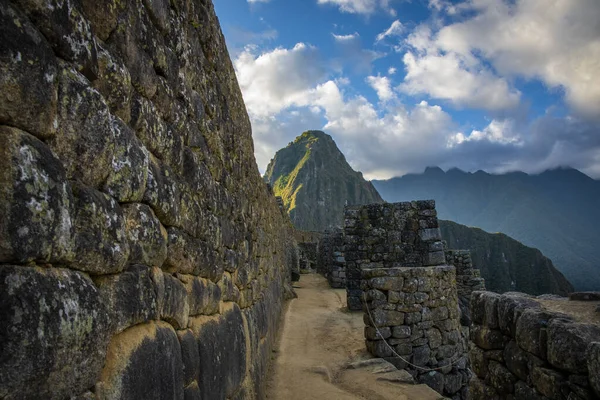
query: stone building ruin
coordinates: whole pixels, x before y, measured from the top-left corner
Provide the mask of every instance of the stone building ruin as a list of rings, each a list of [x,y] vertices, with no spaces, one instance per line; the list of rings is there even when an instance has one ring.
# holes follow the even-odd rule
[[[440,393],[456,399],[466,399],[470,374],[468,368],[466,337],[461,334],[460,315],[456,285],[456,267],[446,264],[446,257],[433,200],[390,204],[376,204],[345,208],[345,255],[349,275],[356,283],[348,283],[348,304],[359,303],[364,312],[366,347],[373,356],[383,358],[413,375],[418,382],[425,383]]]

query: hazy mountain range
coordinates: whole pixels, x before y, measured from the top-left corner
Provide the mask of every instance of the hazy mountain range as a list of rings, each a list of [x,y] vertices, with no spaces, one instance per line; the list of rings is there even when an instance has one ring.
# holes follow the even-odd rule
[[[420,198],[435,198],[439,217],[470,226],[478,227],[489,232],[502,232],[527,245],[540,249],[570,281],[579,290],[600,290],[600,210],[598,203],[600,196],[600,182],[593,179],[574,169],[567,168],[546,171],[537,175],[530,175],[520,172],[495,175],[480,171],[471,174],[454,168],[446,172],[433,166],[421,174],[413,174],[381,181],[372,181],[385,201],[394,202]]]
[[[343,208],[345,204],[364,204],[384,201],[371,183],[364,180],[362,174],[353,170],[330,136],[320,131],[308,131],[299,136],[285,148],[279,150],[268,166],[264,179],[272,185],[275,195],[282,197],[285,208],[297,229],[320,230],[343,225]],[[480,269],[489,289],[501,292],[515,290],[535,294],[547,293],[566,294],[574,289],[567,280],[539,250],[528,247],[505,235],[493,234],[447,221],[440,221],[443,237],[448,241],[450,248],[471,250],[474,262]],[[375,183],[391,189],[387,194],[390,198],[395,191],[402,187],[391,181]],[[429,199],[437,196],[419,193],[412,196],[408,194],[401,200]],[[445,174],[440,170],[430,169],[427,174]],[[446,209],[438,204],[438,212],[442,210]],[[387,202],[395,200],[383,197]]]

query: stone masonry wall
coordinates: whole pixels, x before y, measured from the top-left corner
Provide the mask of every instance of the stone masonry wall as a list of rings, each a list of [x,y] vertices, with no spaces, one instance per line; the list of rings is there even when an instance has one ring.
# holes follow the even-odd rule
[[[469,250],[446,250],[446,257],[447,263],[456,267],[456,277],[459,305],[461,312],[461,325],[467,328],[471,325],[470,310],[470,304],[471,296],[474,291],[478,291],[485,290],[485,280],[481,278],[479,269],[475,268],[472,263],[471,255]],[[468,331],[465,336],[468,337]]]
[[[475,292],[472,297],[471,306],[473,324],[471,328],[471,348],[469,354],[473,371],[476,375],[470,382],[470,392],[473,400],[520,399],[542,400],[547,399],[560,400],[600,399],[600,325],[579,322],[571,315],[560,313],[548,308],[548,301],[540,300],[526,294],[510,292],[501,295],[490,292]],[[564,309],[569,303],[566,299],[554,300]]]
[[[420,383],[425,383],[440,393],[458,399],[466,399],[469,376],[466,353],[466,339],[461,335],[455,267],[447,264],[433,200],[390,204],[375,204],[359,207],[347,208],[345,218],[345,254],[349,275],[351,267],[359,271],[361,280],[357,292],[351,287],[354,275],[347,281],[349,307],[354,300],[364,307],[365,336],[367,349],[373,356],[386,358],[399,368],[408,370]]]
[[[72,0],[2,0],[0,8],[0,292],[0,398],[87,399],[226,399],[264,398],[264,379],[285,294],[291,294],[290,269],[297,262],[291,224],[282,215],[260,176],[254,158],[250,124],[211,0],[109,0],[97,2]]]
[[[347,301],[349,310],[362,310],[360,282],[361,278],[361,269],[405,267],[418,267],[445,264],[444,244],[442,243],[434,200],[413,202],[374,204],[363,206],[346,206],[345,211],[345,236],[344,240],[347,283]]]
[[[332,288],[346,288],[346,270],[344,254],[344,235],[343,230],[339,229],[325,231],[318,245],[318,271],[327,277],[329,283]]]

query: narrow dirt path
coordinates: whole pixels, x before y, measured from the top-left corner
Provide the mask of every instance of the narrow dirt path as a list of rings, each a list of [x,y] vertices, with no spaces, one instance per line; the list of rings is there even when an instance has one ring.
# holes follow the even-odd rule
[[[345,307],[345,290],[330,288],[325,278],[316,274],[303,275],[295,287],[298,298],[291,301],[287,310],[270,380],[267,384],[267,398],[271,400],[350,399],[438,400],[441,396],[426,386],[401,384],[377,380],[378,376],[364,370],[351,370],[345,368],[350,362],[370,358],[364,347],[362,313],[349,313]]]

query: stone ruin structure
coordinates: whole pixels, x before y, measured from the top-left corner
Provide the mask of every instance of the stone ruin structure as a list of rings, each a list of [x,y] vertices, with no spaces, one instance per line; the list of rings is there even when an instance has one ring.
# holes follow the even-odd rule
[[[456,399],[466,399],[469,379],[466,338],[461,334],[458,295],[456,288],[456,267],[446,264],[445,250],[438,224],[434,200],[389,204],[376,204],[345,208],[345,254],[348,276],[348,305],[364,307],[365,334],[367,350],[374,356],[384,358],[414,376],[418,382],[425,383],[440,393]]]
[[[211,0],[34,1],[4,0],[0,2],[0,255],[0,399],[85,399],[260,399],[265,397],[265,378],[285,296],[291,296],[290,271],[298,265],[291,224],[262,180],[254,158],[250,123]]]
[[[334,229],[325,231],[318,245],[318,272],[322,273],[328,280],[329,284],[332,288],[346,288],[346,265],[344,255],[344,233],[342,229]]]
[[[446,262],[451,265],[455,266],[456,270],[456,285],[460,311],[461,309],[461,324],[463,327],[463,333],[465,337],[469,337],[468,329],[471,324],[470,311],[470,304],[472,292],[485,290],[485,280],[480,275],[480,270],[474,267],[472,263],[471,255],[469,250],[446,250]]]
[[[472,320],[470,357],[472,369],[475,374],[470,383],[470,391],[472,400],[507,399],[532,399],[536,400],[553,399],[583,400],[600,398],[600,318],[593,315],[594,304],[577,304],[578,313],[569,312],[572,301],[554,296],[540,296],[536,298],[522,293],[509,292],[502,295],[490,292],[474,292],[471,303],[471,316]],[[582,309],[588,310],[588,314],[580,315]]]

